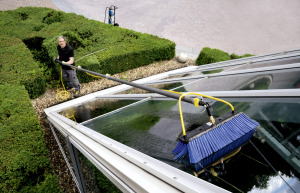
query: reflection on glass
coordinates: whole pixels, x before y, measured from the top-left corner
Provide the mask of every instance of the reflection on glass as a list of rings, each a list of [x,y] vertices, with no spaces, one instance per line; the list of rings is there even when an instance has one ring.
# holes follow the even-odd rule
[[[280,173],[281,176],[282,174],[283,179],[279,176],[274,176],[270,178],[269,179],[267,183],[268,185],[269,186],[264,189],[262,189],[258,187],[254,186],[254,188],[248,193],[262,193],[281,192],[294,192],[286,185],[285,181],[286,182],[296,191],[300,189],[300,185],[299,180],[298,182],[296,178],[292,178]]]
[[[200,79],[198,81],[194,80],[187,80],[179,82],[164,84],[148,85],[149,87],[153,87],[166,90],[176,89],[175,91],[182,92],[187,92],[216,91],[245,90],[257,90],[280,89],[285,89],[298,88],[300,84],[300,74],[299,70],[294,72],[273,73],[266,75],[262,75],[248,74],[241,76],[235,76],[215,77]],[[136,88],[134,88],[118,93],[119,94],[133,94],[148,93],[148,91]],[[175,88],[181,87],[178,89]]]
[[[223,71],[223,69],[219,69],[217,70],[203,71],[201,72],[204,74],[210,74],[219,73]]]
[[[300,116],[299,111],[300,107],[300,103],[268,103],[258,102],[254,103],[246,102],[232,102],[232,105],[235,107],[236,111],[242,111],[249,115],[258,122],[259,122],[262,127],[259,132],[255,134],[256,138],[252,138],[253,142],[272,165],[279,171],[293,180],[296,184],[300,185],[299,179],[300,175],[300,155],[299,153],[300,141],[299,137],[300,133],[299,127],[300,123]],[[253,187],[265,189],[271,188],[268,182],[271,178],[278,177],[277,173],[273,170],[251,144],[248,144],[243,147],[239,157],[235,157],[229,162],[226,165],[228,173],[222,177],[234,184],[243,184],[238,176],[243,177],[242,180],[247,180],[252,183],[246,184],[243,191],[250,191]],[[214,116],[219,116],[225,113],[228,108],[227,106],[220,103],[214,103],[212,106],[214,110]],[[217,185],[222,186],[222,183],[213,178],[208,178],[211,180]],[[233,191],[237,191],[233,188],[228,186],[228,190]],[[245,177],[242,173],[249,173]],[[207,177],[203,175],[202,179],[207,179]],[[239,186],[240,189],[243,186]]]
[[[202,72],[200,71],[196,71],[194,72],[190,73],[192,72],[187,72],[186,74],[182,74],[176,75],[177,74],[173,75],[172,74],[168,77],[164,79],[170,79],[183,77],[194,76],[198,75],[202,75]]]
[[[210,77],[198,80],[193,83],[187,85],[183,85],[188,92],[214,91],[219,91],[242,90],[250,90],[285,89],[298,88],[300,84],[299,83],[300,71],[296,71],[294,72],[271,73],[266,75],[246,74],[239,76]]]
[[[74,106],[63,110],[60,114],[78,123],[80,123],[99,116],[115,110],[120,108],[131,104],[135,102],[137,102],[137,100],[126,100],[106,99],[96,99],[98,100],[93,100],[82,104],[78,106]]]

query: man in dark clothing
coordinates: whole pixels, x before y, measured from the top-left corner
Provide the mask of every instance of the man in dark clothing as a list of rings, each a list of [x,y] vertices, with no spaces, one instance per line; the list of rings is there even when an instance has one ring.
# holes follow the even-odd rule
[[[57,48],[58,52],[58,56],[57,58],[60,62],[61,60],[63,64],[75,65],[74,56],[74,51],[72,47],[68,44],[67,45],[66,39],[64,36],[60,36],[57,38],[58,44]],[[67,89],[73,89],[71,88],[75,87],[75,92],[74,96],[77,97],[79,96],[80,92],[80,84],[76,75],[76,70],[64,65],[62,65],[62,74],[64,78],[67,83]]]

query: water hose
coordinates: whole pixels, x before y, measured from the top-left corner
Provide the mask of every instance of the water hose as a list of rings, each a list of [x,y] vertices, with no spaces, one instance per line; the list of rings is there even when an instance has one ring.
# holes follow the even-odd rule
[[[181,121],[183,136],[186,136],[186,132],[183,119],[181,104],[181,99],[186,96],[189,95],[196,95],[208,98],[222,102],[230,106],[232,110],[233,113],[234,111],[234,107],[228,102],[221,99],[206,95],[197,93],[189,93],[185,94],[181,94],[181,96],[179,98],[179,109]],[[207,104],[203,106],[206,106],[206,108],[208,115],[210,119],[210,122],[213,124],[215,124],[215,121],[213,117],[210,112],[209,108],[210,108],[209,104]],[[196,101],[200,99],[196,98],[194,99],[197,99],[194,104],[197,108],[198,107],[198,103]]]
[[[57,91],[56,100],[59,102],[63,101],[69,98],[70,97],[70,93],[66,90],[63,82],[62,73],[62,67],[60,67],[60,80],[62,84],[63,88],[64,89],[59,89],[57,84]]]

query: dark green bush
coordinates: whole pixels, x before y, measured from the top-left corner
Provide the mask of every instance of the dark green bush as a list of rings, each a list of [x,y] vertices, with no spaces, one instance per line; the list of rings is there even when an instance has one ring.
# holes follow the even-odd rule
[[[212,49],[210,48],[206,47],[202,49],[199,55],[196,60],[196,62],[199,66],[200,65],[206,64],[219,62],[229,60],[231,59],[229,54],[221,50],[217,49]]]
[[[46,88],[45,85],[45,80],[43,75],[39,67],[33,59],[31,53],[21,40],[17,38],[5,36],[1,36],[0,39],[0,75],[1,79],[0,80],[0,84],[6,83],[18,85],[24,85],[28,92],[31,98],[35,98],[44,93]]]
[[[50,168],[47,156],[47,151],[43,139],[43,134],[38,120],[36,116],[27,92],[23,86],[18,86],[6,84],[4,85],[0,85],[0,161],[0,192],[30,192],[55,192],[59,192],[56,178],[49,172]]]
[[[204,47],[199,54],[196,60],[196,64],[200,65],[214,63],[225,61],[233,59],[237,59],[246,57],[255,56],[250,54],[245,54],[241,56],[237,55],[233,53],[230,56],[228,53],[218,49],[213,49],[206,47]],[[216,72],[218,72],[217,70]]]
[[[230,55],[231,60],[232,59],[239,59],[240,57],[240,56],[233,53]]]

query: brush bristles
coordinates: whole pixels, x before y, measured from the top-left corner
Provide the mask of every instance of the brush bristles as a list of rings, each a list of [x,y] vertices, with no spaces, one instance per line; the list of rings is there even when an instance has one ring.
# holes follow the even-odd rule
[[[190,141],[186,144],[180,141],[178,143],[176,147],[173,151],[173,154],[175,154],[175,160],[182,163],[186,164],[190,164],[194,166],[198,171],[199,165],[203,168],[217,161],[224,156],[235,149],[247,142],[252,136],[259,124],[251,119],[247,116],[242,113],[234,118],[222,124],[210,131]]]

